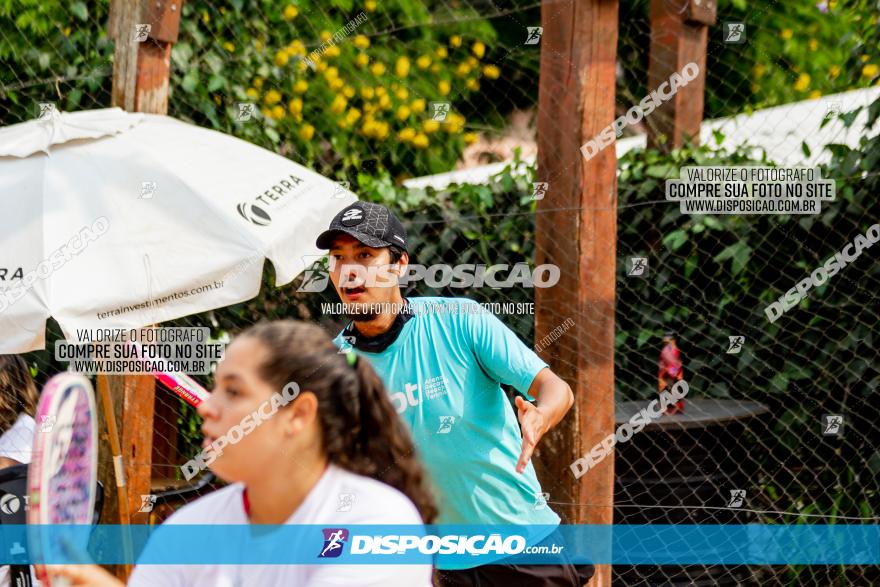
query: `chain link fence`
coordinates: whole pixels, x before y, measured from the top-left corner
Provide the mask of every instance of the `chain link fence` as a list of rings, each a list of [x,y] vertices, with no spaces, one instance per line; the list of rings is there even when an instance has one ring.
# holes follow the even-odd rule
[[[862,119],[817,98],[876,84],[878,56],[865,40],[864,23],[878,17],[872,4],[746,2],[720,1],[717,25],[708,30],[706,118],[730,116],[801,100],[815,100],[798,113],[806,126],[818,116],[846,124],[820,160],[798,142],[788,151],[758,152],[724,142],[736,130],[722,125],[714,142],[665,154],[636,148],[619,157],[615,374],[619,424],[658,395],[658,358],[666,333],[674,333],[690,388],[682,415],[660,418],[616,448],[615,523],[819,523],[876,524],[880,462],[878,447],[878,248],[868,248],[771,323],[764,310],[878,221],[876,146]],[[534,186],[535,124],[539,71],[541,6],[539,2],[332,1],[291,3],[190,1],[182,5],[180,37],[172,52],[170,115],[249,140],[348,184],[359,195],[398,210],[412,242],[413,262],[424,264],[527,265],[534,270],[534,219],[542,188]],[[109,107],[113,44],[106,34],[109,4],[21,0],[0,5],[0,119],[4,125],[35,117],[46,102],[65,110]],[[701,216],[684,214],[664,197],[664,180],[678,177],[682,166],[778,164],[794,159],[821,163],[822,176],[836,180],[837,200],[823,203],[820,215]],[[614,567],[615,585],[866,585],[879,580],[873,567],[703,567]],[[195,487],[183,480],[179,467],[200,450],[199,421],[193,409],[159,386],[151,464],[157,502],[152,522],[216,487],[219,482],[203,476]],[[333,291],[302,291],[303,278],[279,289],[267,264],[260,295],[251,301],[163,325],[208,326],[221,341],[264,319],[297,318],[319,323],[335,334],[344,323],[326,305],[338,301]],[[618,116],[649,93],[647,70],[651,31],[646,0],[620,3],[617,94]],[[521,338],[550,360],[558,339],[573,335],[563,327],[553,340],[534,340],[533,287],[450,288],[422,281],[409,288],[406,295],[462,295],[490,305]],[[406,189],[404,180],[514,159],[516,163],[497,175],[471,168],[473,183]],[[65,367],[43,350],[26,355],[39,384]],[[724,23],[745,24],[744,44],[724,43]],[[643,134],[652,125],[650,117],[626,130],[623,140]],[[552,490],[558,481],[542,478],[551,505],[567,501]],[[53,321],[47,335],[47,349],[62,335]],[[560,315],[578,321],[575,309],[560,309]],[[843,144],[855,132],[863,142]],[[211,377],[195,377],[210,389]]]

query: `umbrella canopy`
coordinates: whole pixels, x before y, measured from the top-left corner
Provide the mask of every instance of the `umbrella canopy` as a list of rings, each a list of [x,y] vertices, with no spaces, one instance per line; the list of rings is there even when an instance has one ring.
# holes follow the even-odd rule
[[[338,184],[285,158],[241,140],[164,116],[126,113],[118,108],[74,113],[59,113],[0,129],[0,355],[44,348],[46,319],[56,318],[67,339],[75,340],[77,328],[136,328],[244,301],[258,295],[264,259],[272,261],[279,286],[288,283],[322,253],[315,246],[316,237],[337,212],[357,199]]]

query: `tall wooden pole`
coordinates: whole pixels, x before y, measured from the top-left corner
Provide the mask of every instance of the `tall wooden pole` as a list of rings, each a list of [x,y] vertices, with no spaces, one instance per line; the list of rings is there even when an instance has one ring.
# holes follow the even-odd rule
[[[686,64],[693,62],[699,67],[699,75],[685,86],[680,88],[672,99],[656,110],[646,121],[649,130],[648,145],[666,150],[679,147],[689,138],[695,143],[699,143],[700,127],[703,120],[706,68],[706,56],[709,26],[715,24],[716,12],[716,0],[651,0],[649,9],[651,32],[648,78],[648,90],[655,90],[675,72],[681,72]]]
[[[107,523],[125,523],[124,517],[129,516],[133,523],[148,523],[148,512],[141,512],[142,496],[151,494],[152,451],[154,430],[155,382],[152,376],[137,375],[117,376],[99,374],[99,388],[113,404],[107,401],[102,411],[108,424],[108,438],[112,450],[103,450],[99,471],[106,490],[102,519]],[[181,5],[180,0],[112,0],[109,23],[109,36],[115,40],[112,98],[112,104],[131,112],[167,114],[171,45],[177,40]],[[117,473],[112,464],[111,453],[118,453],[116,460],[123,463],[124,475]],[[121,479],[125,479],[127,490],[118,492],[112,490]],[[121,422],[120,431],[114,431],[114,420]],[[123,568],[117,572],[122,579],[127,574]]]
[[[545,361],[572,386],[576,399],[571,412],[545,440],[538,461],[539,475],[551,502],[571,504],[554,506],[566,523],[611,524],[613,520],[614,466],[611,456],[577,480],[569,465],[614,430],[614,336],[617,194],[615,147],[612,143],[587,160],[579,148],[615,119],[615,79],[618,32],[618,0],[567,0],[543,3],[538,122],[538,180],[549,183],[544,199],[539,201],[536,219],[536,264],[551,263],[560,266],[561,278],[555,287],[536,290],[536,340],[540,340],[570,317],[576,324],[542,353]],[[610,587],[611,566],[598,566],[591,586]]]

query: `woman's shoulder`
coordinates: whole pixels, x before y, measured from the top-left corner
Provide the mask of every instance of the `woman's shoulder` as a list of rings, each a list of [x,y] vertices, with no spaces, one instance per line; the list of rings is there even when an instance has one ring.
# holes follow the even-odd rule
[[[235,483],[212,492],[179,509],[163,523],[168,524],[232,524],[245,523],[247,519],[244,513],[243,498],[243,484]]]
[[[344,513],[348,523],[377,524],[422,524],[421,516],[412,501],[403,493],[387,484],[373,478],[354,473],[332,464],[328,472],[332,475],[333,490],[326,503],[337,518]]]

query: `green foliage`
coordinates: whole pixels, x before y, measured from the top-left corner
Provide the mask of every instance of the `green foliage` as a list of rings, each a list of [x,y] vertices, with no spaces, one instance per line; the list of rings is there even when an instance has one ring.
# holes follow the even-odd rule
[[[335,1],[332,6],[313,0],[304,0],[291,4],[264,2],[262,11],[240,1],[223,7],[204,0],[184,3],[181,24],[181,41],[173,48],[172,115],[227,132],[316,167],[320,172],[346,175],[355,171],[428,174],[452,169],[466,142],[475,140],[477,135],[463,132],[469,123],[460,112],[477,96],[482,84],[490,86],[501,73],[493,58],[494,28],[469,10],[455,12],[457,18],[472,18],[451,26],[405,27],[407,23],[431,21],[426,3],[409,0],[383,1],[381,14],[368,1]],[[238,121],[238,103],[256,103],[257,120]],[[431,102],[449,102],[451,106],[444,122],[432,121]],[[365,19],[351,34],[334,35],[361,13]],[[371,30],[402,28],[394,34],[371,36]]]
[[[2,28],[0,40],[0,104],[9,101],[0,111],[3,125],[38,116],[39,112],[38,102],[55,102],[62,111],[109,106],[109,85],[111,69],[112,44],[106,37],[105,26],[109,5],[106,0],[87,4],[81,1],[71,3],[54,0],[0,0],[0,21]]]
[[[852,32],[864,23],[876,23],[877,7],[868,2],[856,6],[833,0],[825,13],[819,0],[799,0],[755,3],[742,0],[719,0],[716,26],[709,28],[705,106],[706,118],[735,115],[741,112],[836,93],[877,83],[879,60],[853,58],[852,52],[858,41]],[[648,0],[621,3],[619,55],[625,74],[618,84],[618,93],[627,103],[634,104],[649,91],[646,84],[650,38],[648,15]],[[722,39],[724,22],[740,22],[746,24],[746,42],[742,44],[725,44]]]

